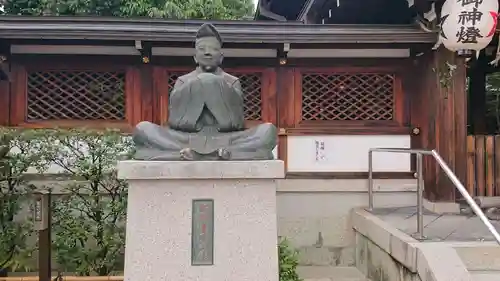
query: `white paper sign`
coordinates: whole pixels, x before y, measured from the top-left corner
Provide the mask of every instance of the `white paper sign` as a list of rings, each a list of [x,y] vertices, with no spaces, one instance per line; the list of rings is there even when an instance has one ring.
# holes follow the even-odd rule
[[[314,141],[315,145],[315,161],[318,162],[322,162],[326,161],[325,142],[324,140],[316,140]]]

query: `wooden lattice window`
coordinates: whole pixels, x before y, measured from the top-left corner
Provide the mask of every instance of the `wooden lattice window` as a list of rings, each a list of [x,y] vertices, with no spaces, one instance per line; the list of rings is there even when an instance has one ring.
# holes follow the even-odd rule
[[[69,120],[98,120],[117,121],[126,119],[125,104],[125,71],[121,72],[117,71],[28,71],[27,78],[26,100],[27,104],[26,113],[26,121]]]
[[[41,61],[33,64],[21,65],[17,64],[12,66],[13,82],[11,87],[12,97],[12,109],[10,113],[11,125],[16,126],[40,128],[51,127],[84,127],[100,129],[111,128],[128,131],[140,121],[146,120],[142,113],[143,109],[141,95],[141,81],[139,73],[136,68],[119,65],[97,65],[93,63],[79,62],[72,64],[52,64]]]
[[[258,121],[262,120],[262,76],[262,72],[255,72],[227,71],[232,74],[239,78],[241,85],[243,93],[244,99],[244,108],[245,120],[250,121]],[[168,78],[169,92],[171,91],[178,77],[188,73],[187,71],[173,71],[169,73]]]
[[[318,73],[312,72],[306,72],[301,75],[302,102],[301,115],[302,121],[391,121],[395,120],[396,96],[396,75],[392,73],[368,73],[358,72],[354,73],[334,72],[322,72]]]

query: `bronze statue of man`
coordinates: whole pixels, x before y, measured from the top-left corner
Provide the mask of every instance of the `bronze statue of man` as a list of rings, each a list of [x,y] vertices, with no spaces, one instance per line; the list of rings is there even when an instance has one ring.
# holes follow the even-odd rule
[[[136,151],[135,159],[142,160],[161,160],[165,161],[186,160],[268,160],[274,158],[272,151],[276,145],[277,132],[275,126],[269,123],[265,123],[249,129],[245,129],[244,122],[243,94],[238,78],[226,73],[220,68],[223,58],[221,37],[213,25],[204,23],[198,31],[196,35],[194,60],[198,66],[195,70],[178,78],[169,96],[169,108],[168,127],[159,126],[150,122],[144,121],[137,125],[133,135]]]

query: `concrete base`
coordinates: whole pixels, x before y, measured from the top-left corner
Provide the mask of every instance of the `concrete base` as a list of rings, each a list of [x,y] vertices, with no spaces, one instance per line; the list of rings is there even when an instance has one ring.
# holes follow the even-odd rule
[[[123,161],[118,164],[118,177],[129,181],[125,263],[125,281],[141,280],[146,281],[172,280],[181,281],[189,280],[247,281],[278,281],[277,233],[276,216],[276,179],[284,177],[284,165],[282,161],[266,161],[224,162],[177,162]],[[214,265],[195,266],[191,264],[192,203],[193,199],[214,199]]]

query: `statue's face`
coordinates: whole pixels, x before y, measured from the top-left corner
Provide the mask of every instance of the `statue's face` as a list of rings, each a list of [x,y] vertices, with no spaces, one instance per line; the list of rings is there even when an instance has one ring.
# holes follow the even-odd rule
[[[204,37],[196,40],[195,49],[195,56],[194,58],[196,63],[205,71],[214,71],[217,67],[221,65],[223,57],[221,49],[221,45],[217,38],[213,37]]]

